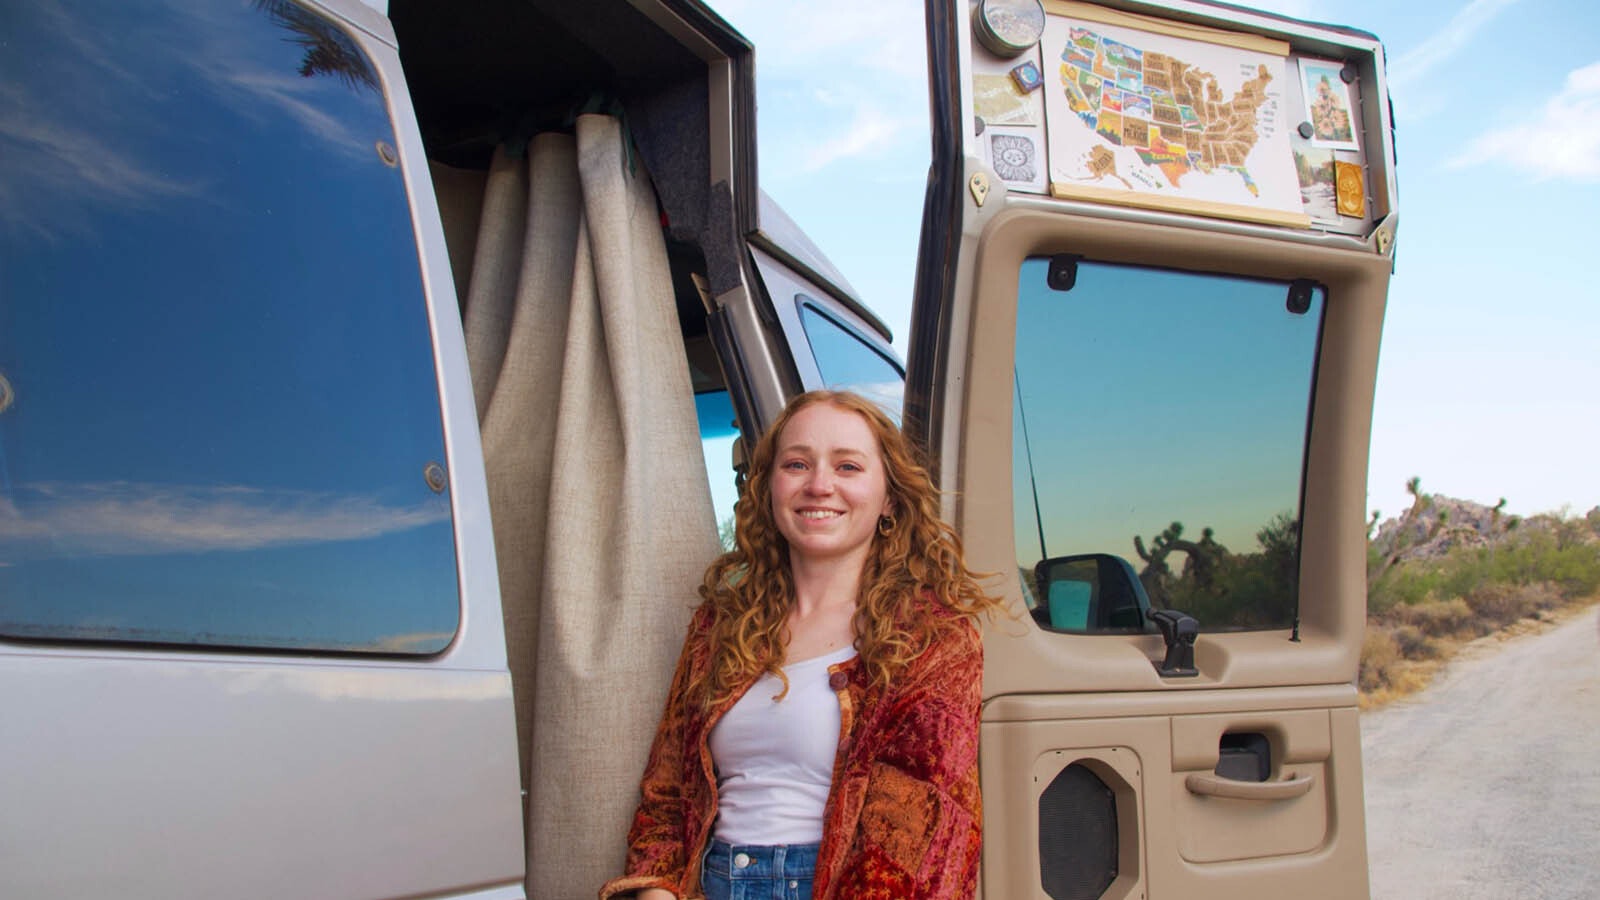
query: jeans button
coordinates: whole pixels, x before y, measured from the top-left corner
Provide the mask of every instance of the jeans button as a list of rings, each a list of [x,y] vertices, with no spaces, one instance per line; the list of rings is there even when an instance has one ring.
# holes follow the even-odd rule
[[[788,883],[788,887],[792,890],[798,888],[798,880],[790,880]]]
[[[742,869],[748,867],[751,862],[751,858],[746,854],[742,852],[735,855],[733,859],[733,865],[737,868]]]

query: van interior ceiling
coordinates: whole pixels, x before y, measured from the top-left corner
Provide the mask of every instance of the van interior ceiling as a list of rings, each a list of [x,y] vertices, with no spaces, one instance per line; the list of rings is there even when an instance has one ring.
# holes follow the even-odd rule
[[[571,130],[575,113],[586,108],[623,109],[626,134],[649,170],[667,221],[668,240],[699,252],[713,296],[741,282],[735,213],[726,183],[711,184],[708,134],[710,130],[707,63],[629,3],[573,3],[568,0],[489,0],[452,4],[413,0],[392,0],[389,11],[426,148],[431,161],[457,169],[486,173],[495,147],[509,141],[515,144],[542,130]]]
[[[637,785],[703,567],[720,547],[700,447],[693,394],[723,386],[695,276],[715,294],[741,283],[731,190],[710,179],[708,65],[631,4],[507,1],[454,4],[392,0],[389,13],[432,172],[463,315],[494,524],[523,781],[529,896],[587,896],[620,871]]]

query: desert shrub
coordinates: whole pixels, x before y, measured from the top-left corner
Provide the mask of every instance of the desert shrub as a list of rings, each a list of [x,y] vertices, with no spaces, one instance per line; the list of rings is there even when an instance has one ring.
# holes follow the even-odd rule
[[[1382,614],[1399,607],[1421,603],[1438,593],[1443,579],[1439,570],[1431,561],[1415,561],[1400,564],[1377,578],[1368,588],[1368,611],[1372,614]]]
[[[1485,584],[1467,592],[1464,597],[1467,604],[1480,619],[1493,626],[1502,626],[1522,618],[1524,614],[1522,593],[1516,585],[1500,584]]]
[[[1493,547],[1456,551],[1440,559],[1404,561],[1376,578],[1368,587],[1368,612],[1380,616],[1410,607],[1460,597],[1494,613],[1493,621],[1501,624],[1517,603],[1530,603],[1528,610],[1552,608],[1565,600],[1591,596],[1600,590],[1600,542],[1567,540],[1547,531],[1520,531],[1516,537]],[[1538,597],[1516,598],[1516,591],[1496,592],[1500,589],[1523,588],[1539,585]]]
[[[1401,656],[1406,659],[1421,660],[1436,658],[1439,654],[1439,648],[1436,642],[1425,634],[1416,625],[1400,625],[1393,629],[1391,636]]]
[[[1440,658],[1456,641],[1477,637],[1576,601],[1595,597],[1600,591],[1600,506],[1580,519],[1562,513],[1500,520],[1501,528],[1473,546],[1437,544],[1408,559],[1386,555],[1369,536],[1367,603],[1368,619],[1358,680],[1364,695],[1388,698],[1424,685],[1431,667],[1411,662]]]
[[[1557,548],[1552,552],[1540,579],[1554,582],[1567,597],[1572,598],[1590,596],[1600,589],[1600,544],[1586,543]]]
[[[1414,627],[1425,636],[1440,638],[1464,636],[1476,636],[1484,632],[1474,612],[1464,599],[1455,597],[1448,600],[1432,600],[1408,606],[1398,607],[1391,612],[1393,620],[1404,626]]]
[[[1367,612],[1369,616],[1382,616],[1395,607],[1398,601],[1393,592],[1388,589],[1382,578],[1369,582],[1367,588]]]
[[[1569,599],[1561,589],[1549,582],[1540,582],[1528,585],[1524,589],[1528,595],[1528,604],[1531,611],[1546,612],[1559,608]]]
[[[1462,584],[1463,589],[1489,583],[1531,584],[1550,581],[1566,596],[1576,598],[1590,595],[1600,588],[1600,543],[1573,541],[1547,531],[1526,534],[1521,539],[1496,548],[1476,551],[1472,560],[1462,562],[1463,574],[1469,573],[1475,584]]]
[[[1391,681],[1401,657],[1400,649],[1390,631],[1381,627],[1368,625],[1363,643],[1358,679],[1359,689],[1369,693],[1388,685]]]
[[[1563,597],[1562,592],[1553,584],[1546,582],[1529,584],[1495,584],[1485,585],[1468,593],[1464,600],[1477,616],[1494,626],[1503,626],[1539,612],[1551,610],[1561,605]]]

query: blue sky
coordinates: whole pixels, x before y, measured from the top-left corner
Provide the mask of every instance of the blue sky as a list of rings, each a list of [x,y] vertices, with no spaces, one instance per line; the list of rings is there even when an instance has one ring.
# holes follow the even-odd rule
[[[1371,452],[1368,507],[1392,516],[1406,506],[1405,480],[1420,475],[1424,489],[1491,504],[1505,496],[1511,511],[1524,514],[1568,508],[1577,515],[1600,503],[1600,469],[1591,462],[1600,443],[1600,305],[1592,301],[1593,217],[1600,201],[1600,11],[1582,0],[1422,0],[1405,4],[1372,0],[1273,0],[1255,5],[1301,18],[1350,26],[1374,33],[1386,44],[1397,129],[1400,226],[1397,263],[1383,339]],[[926,85],[921,4],[915,0],[817,0],[803,4],[723,0],[712,5],[757,46],[760,163],[762,183],[891,326],[903,353],[928,157]]]

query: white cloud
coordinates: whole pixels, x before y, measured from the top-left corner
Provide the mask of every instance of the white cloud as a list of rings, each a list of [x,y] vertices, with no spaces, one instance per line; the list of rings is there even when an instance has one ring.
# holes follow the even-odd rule
[[[84,207],[101,204],[127,209],[146,209],[166,198],[204,196],[199,181],[174,179],[160,172],[158,168],[127,153],[124,144],[107,140],[92,127],[31,113],[24,98],[9,89],[0,101],[0,144],[9,163],[0,169],[0,225],[15,233],[32,232],[47,239],[58,239],[63,233],[86,231],[94,218]]]
[[[1568,73],[1561,91],[1545,103],[1536,118],[1488,131],[1473,139],[1463,152],[1446,163],[1449,168],[1463,168],[1497,162],[1528,172],[1536,181],[1559,177],[1588,182],[1600,181],[1600,61]]]
[[[857,0],[817,0],[807,3],[774,3],[769,0],[723,0],[714,6],[755,45],[759,80],[771,73],[802,73],[826,79],[829,74],[826,62],[845,63],[852,68],[869,69],[925,81],[925,30],[922,6],[919,0],[886,0],[874,3],[861,3]]]
[[[851,0],[825,0],[804,4],[724,0],[715,7],[755,45],[762,156],[776,165],[763,165],[763,177],[771,182],[792,172],[811,173],[841,163],[884,154],[889,150],[925,140],[927,124],[927,78],[923,13],[917,0],[861,4]]]
[[[881,112],[869,103],[856,106],[854,117],[848,129],[810,146],[803,155],[802,171],[815,172],[835,162],[882,151],[894,145],[906,128],[916,125]]]
[[[58,0],[41,0],[24,11],[13,28],[32,44],[0,78],[0,212],[0,233],[31,234],[49,240],[92,232],[106,211],[137,212],[163,205],[175,197],[217,203],[200,178],[182,174],[191,167],[178,150],[168,121],[191,113],[190,91],[208,93],[234,112],[261,120],[285,115],[345,159],[374,160],[373,137],[361,137],[315,102],[318,94],[348,89],[331,78],[307,78],[281,65],[282,50],[262,42],[261,35],[274,29],[263,19],[254,32],[237,29],[239,10],[178,0],[164,0],[172,8],[155,16],[135,16],[148,31],[134,41],[107,28],[90,14]]]
[[[142,210],[170,198],[203,196],[203,187],[193,179],[174,178],[160,161],[141,160],[127,136],[129,102],[95,105],[93,100],[112,90],[146,103],[161,93],[123,65],[114,37],[90,26],[85,15],[57,2],[39,2],[15,27],[29,38],[44,34],[60,42],[18,54],[29,77],[0,82],[0,159],[0,228],[15,234],[31,233],[48,241],[91,230],[98,208]]]
[[[236,65],[229,70],[215,72],[216,84],[226,84],[274,107],[294,119],[308,132],[324,140],[330,148],[348,157],[362,159],[372,154],[370,142],[358,136],[344,123],[302,96],[319,93],[326,86],[301,76]],[[251,109],[247,100],[245,109]]]
[[[366,539],[448,520],[449,506],[443,498],[409,507],[388,506],[373,497],[293,490],[272,490],[237,485],[215,486],[167,485],[124,482],[81,483],[42,483],[18,486],[11,499],[0,499],[0,551],[12,558],[103,556],[250,550],[278,546]]]
[[[1501,12],[1521,1],[1519,0],[1472,0],[1432,37],[1395,58],[1388,67],[1390,87],[1399,87],[1415,81],[1465,48],[1473,37]]]

